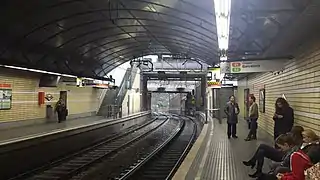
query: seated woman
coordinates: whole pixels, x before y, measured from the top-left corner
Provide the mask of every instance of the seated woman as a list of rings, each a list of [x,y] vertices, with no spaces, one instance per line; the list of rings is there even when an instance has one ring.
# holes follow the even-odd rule
[[[293,126],[293,127],[290,132],[291,133],[293,138],[297,145],[302,145],[303,143],[303,132],[305,131],[303,127],[301,126]]]
[[[319,142],[320,138],[319,140],[319,136],[317,136],[315,132],[309,129],[304,131],[303,131],[302,135],[303,137],[303,141],[302,148],[308,144],[315,142]]]
[[[256,162],[258,162],[257,169],[256,173],[248,176],[252,177],[259,177],[262,173],[262,169],[265,157],[277,162],[281,163],[286,156],[286,152],[276,149],[275,148],[265,144],[260,144],[254,155],[249,161],[244,161],[243,164],[247,165],[245,166],[250,166],[254,168],[256,164]],[[291,131],[290,134],[292,137],[292,142],[286,143],[291,145],[289,146],[300,146],[302,143],[302,135],[303,127],[299,126],[294,126]],[[276,168],[279,164],[275,166]],[[296,150],[297,148],[293,149]]]
[[[304,171],[314,165],[320,162],[320,147],[319,142],[315,142],[317,143],[313,143],[309,144],[302,149],[297,152],[294,152],[291,156],[291,161],[290,166],[291,172],[282,174],[280,172],[276,177],[276,179],[281,180],[305,180],[305,178]],[[268,179],[272,180],[271,178]]]
[[[272,166],[271,170],[269,174],[273,174],[282,173],[290,171],[290,166],[289,168],[290,162],[290,158],[291,154],[299,149],[303,143],[303,137],[302,133],[304,132],[304,128],[301,126],[294,126],[291,131],[290,133],[292,136],[296,146],[290,151],[287,152],[283,158],[282,162],[274,162]],[[305,142],[310,142],[308,141],[307,141]]]
[[[277,179],[276,176],[277,174],[282,173],[286,173],[291,171],[290,166],[292,157],[291,153],[290,156],[285,157],[284,160],[279,166],[272,170],[272,172],[268,174],[264,174],[258,178],[260,179],[258,180],[268,180]],[[319,137],[311,130],[306,130],[302,132],[303,140],[303,145],[299,148],[304,151],[302,152],[307,152],[308,150],[308,146],[319,142]],[[293,151],[292,155],[294,153]],[[289,155],[289,154],[290,153],[286,154]]]
[[[286,157],[285,155],[290,153],[290,154],[295,151],[300,147],[298,145],[296,149],[296,145],[291,134],[281,134],[276,140],[276,144],[280,147],[280,151],[270,146],[263,144],[261,144],[253,157],[248,161],[244,161],[243,164],[247,166],[251,166],[253,168],[257,161],[257,168],[255,173],[251,175],[249,175],[250,177],[255,178],[260,177],[262,174],[262,169],[265,157],[277,162],[282,162],[284,157]]]

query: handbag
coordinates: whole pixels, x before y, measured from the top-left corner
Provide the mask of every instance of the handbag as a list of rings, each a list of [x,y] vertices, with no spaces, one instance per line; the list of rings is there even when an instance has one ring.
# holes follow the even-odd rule
[[[252,119],[248,118],[247,117],[248,129],[251,129],[251,120]]]

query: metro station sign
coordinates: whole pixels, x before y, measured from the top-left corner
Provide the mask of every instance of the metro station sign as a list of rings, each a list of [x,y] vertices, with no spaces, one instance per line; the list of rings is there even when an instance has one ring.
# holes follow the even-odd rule
[[[11,88],[11,84],[0,84],[0,88]]]
[[[220,82],[210,81],[208,83],[207,81],[208,88],[221,88],[221,83]]]
[[[228,62],[223,62],[220,64],[221,72],[222,73],[246,73],[265,72],[276,71],[282,69],[284,66],[285,61],[283,60],[258,60],[254,61],[248,61]]]

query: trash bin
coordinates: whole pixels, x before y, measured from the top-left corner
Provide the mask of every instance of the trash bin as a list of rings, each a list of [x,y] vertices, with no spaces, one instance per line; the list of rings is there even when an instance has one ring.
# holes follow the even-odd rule
[[[51,120],[53,120],[54,116],[54,111],[52,106],[51,105],[47,105],[46,108],[46,119]]]

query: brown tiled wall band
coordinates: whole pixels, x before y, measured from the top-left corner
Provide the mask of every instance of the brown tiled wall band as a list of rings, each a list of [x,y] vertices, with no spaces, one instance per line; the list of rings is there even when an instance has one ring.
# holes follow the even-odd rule
[[[295,120],[296,124],[304,126],[304,127],[315,131],[320,134],[320,45],[314,45],[308,51],[296,56],[295,60],[289,60],[282,72],[275,74],[271,72],[250,76],[246,79],[239,81],[238,95],[240,107],[242,111],[242,117],[244,110],[244,89],[250,88],[250,93],[253,93],[256,97],[258,103],[259,97],[259,87],[265,86],[265,113],[261,113],[259,121],[259,126],[267,131],[271,134],[273,134],[273,122],[272,117],[274,113],[274,104],[276,99],[284,93],[289,103],[295,109]]]
[[[40,74],[21,71],[4,69],[0,68],[0,83],[7,84],[11,84],[12,92],[12,108],[9,110],[0,110],[0,122],[18,120],[25,120],[32,119],[45,118],[46,109],[45,107],[48,102],[44,105],[38,106],[38,92],[41,91],[52,94],[54,98],[51,102],[53,106],[59,98],[60,91],[68,91],[68,101],[67,103],[69,111],[69,114],[76,114],[87,113],[97,111],[99,100],[100,90],[90,87],[86,87],[78,88],[74,86],[70,86],[60,85],[56,88],[38,88]]]

